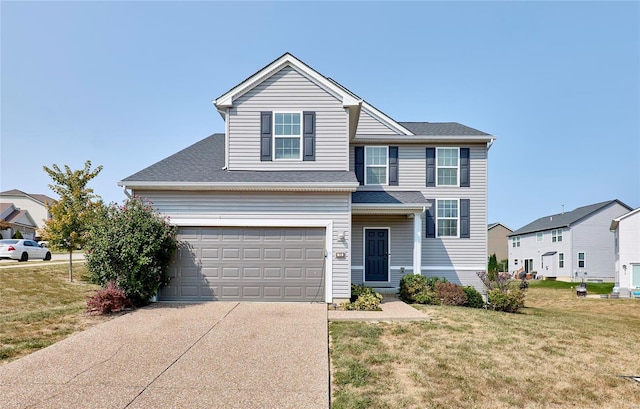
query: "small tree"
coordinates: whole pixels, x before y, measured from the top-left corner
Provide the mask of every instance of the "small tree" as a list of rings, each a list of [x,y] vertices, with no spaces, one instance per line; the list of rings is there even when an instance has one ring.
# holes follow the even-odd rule
[[[491,280],[495,280],[495,277],[498,272],[499,268],[496,255],[495,253],[489,257],[488,264],[488,273]]]
[[[72,252],[78,247],[82,246],[87,231],[95,216],[96,210],[102,206],[100,198],[93,193],[93,189],[87,187],[88,182],[98,175],[102,169],[101,165],[91,171],[91,161],[87,160],[83,169],[73,171],[66,164],[63,171],[54,163],[51,168],[44,166],[44,170],[53,180],[55,184],[50,184],[49,188],[58,195],[59,199],[48,206],[51,217],[45,224],[42,231],[43,238],[48,241],[51,246],[58,249],[66,249],[69,253],[69,282],[73,281]]]
[[[87,265],[91,281],[104,287],[110,282],[114,282],[135,305],[144,305],[155,295],[160,288],[168,283],[168,269],[171,258],[177,248],[176,235],[176,228],[170,225],[168,220],[153,209],[150,202],[144,203],[139,197],[126,200],[122,207],[114,204],[108,207],[104,206],[99,211],[100,216],[90,228],[85,245],[86,249]]]

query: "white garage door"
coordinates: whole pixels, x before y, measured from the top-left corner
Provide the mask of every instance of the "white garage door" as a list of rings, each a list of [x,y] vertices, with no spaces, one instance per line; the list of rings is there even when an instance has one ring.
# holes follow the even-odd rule
[[[324,269],[325,228],[242,228],[216,227],[183,227],[178,230],[180,249],[170,269],[171,283],[160,291],[159,299],[167,301],[199,301],[212,300],[235,301],[324,301]]]

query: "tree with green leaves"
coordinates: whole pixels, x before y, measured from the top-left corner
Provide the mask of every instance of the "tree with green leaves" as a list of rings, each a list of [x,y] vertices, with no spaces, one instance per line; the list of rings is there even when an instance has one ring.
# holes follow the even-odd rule
[[[52,178],[54,184],[49,184],[49,188],[59,196],[58,200],[48,205],[48,209],[51,217],[45,224],[42,230],[43,239],[48,241],[51,246],[57,249],[63,249],[69,251],[69,281],[73,282],[72,252],[83,245],[86,234],[98,211],[103,205],[99,196],[94,194],[92,188],[87,187],[88,183],[99,174],[103,167],[101,165],[92,170],[91,161],[87,160],[83,169],[71,170],[67,164],[62,171],[58,165],[53,164],[51,168],[43,166],[44,171]]]
[[[499,271],[499,267],[496,254],[494,253],[489,257],[488,266],[488,272],[490,280],[494,280],[496,279],[496,275]]]
[[[110,283],[123,290],[127,298],[136,306],[144,305],[156,294],[160,288],[169,282],[168,270],[171,259],[177,248],[176,227],[170,224],[169,220],[152,207],[152,204],[136,197],[127,200],[120,206],[113,204],[101,207],[100,215],[92,225],[87,236],[86,247],[87,266],[90,280],[108,289]]]

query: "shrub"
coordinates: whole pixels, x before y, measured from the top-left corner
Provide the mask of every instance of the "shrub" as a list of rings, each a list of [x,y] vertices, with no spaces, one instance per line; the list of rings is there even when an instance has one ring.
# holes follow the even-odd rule
[[[416,297],[419,294],[424,293],[427,288],[427,278],[421,275],[411,274],[405,274],[401,279],[399,285],[399,296],[403,301],[411,303],[417,302]]]
[[[176,228],[168,223],[168,220],[152,209],[150,202],[144,203],[138,197],[126,200],[123,206],[112,205],[101,209],[87,235],[86,246],[87,265],[91,281],[104,287],[111,281],[125,292],[127,298],[137,306],[146,304],[156,294],[160,287],[168,284],[168,267],[172,256],[177,249],[176,236]]]
[[[22,239],[24,238],[20,230],[16,230],[12,238],[15,239]]]
[[[492,310],[514,313],[518,312],[524,305],[525,294],[522,290],[514,288],[506,291],[502,291],[499,289],[492,290],[488,293],[490,306]]]
[[[436,285],[436,296],[440,301],[442,305],[459,306],[466,304],[467,298],[461,286],[457,285],[453,283],[445,282],[437,282]]]
[[[474,287],[470,286],[464,286],[463,290],[467,298],[467,302],[463,305],[470,308],[484,308],[484,301],[481,294]]]
[[[435,292],[436,290],[436,285],[439,283],[446,283],[449,281],[444,277],[427,277],[426,280],[426,284],[429,290]]]
[[[420,304],[437,305],[439,304],[439,300],[437,297],[435,292],[430,290],[427,288],[415,296],[415,302]]]
[[[352,285],[352,301],[342,304],[346,311],[347,310],[376,311],[380,309],[379,305],[383,298],[381,294],[377,293],[374,289],[363,285]],[[355,295],[355,301],[354,298],[354,293]]]
[[[111,281],[106,284],[105,288],[98,290],[92,295],[87,297],[87,304],[86,311],[90,314],[106,314],[121,311],[126,308],[131,307],[132,303],[126,296],[124,290],[117,287],[113,281]]]

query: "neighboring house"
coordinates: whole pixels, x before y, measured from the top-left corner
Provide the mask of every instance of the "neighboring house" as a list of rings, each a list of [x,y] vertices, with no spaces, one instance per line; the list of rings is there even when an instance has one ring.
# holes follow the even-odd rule
[[[3,239],[12,238],[15,233],[19,230],[23,238],[33,240],[35,237],[37,225],[27,210],[23,210],[16,207],[15,204],[2,202],[0,205],[0,221],[2,225],[0,228],[0,234]]]
[[[616,284],[620,289],[620,296],[628,295],[631,288],[634,291],[640,291],[640,208],[638,208],[612,220],[610,228],[614,233],[615,241],[615,260]]]
[[[509,268],[511,272],[535,273],[544,277],[555,277],[561,280],[578,280],[587,279],[613,281],[615,276],[614,253],[614,235],[609,229],[612,219],[628,212],[631,208],[618,200],[613,200],[577,208],[572,211],[543,217],[509,234],[511,244],[509,250]]]
[[[487,232],[488,230],[488,256],[495,254],[498,262],[508,259],[509,251],[509,236],[513,231],[513,230],[501,223],[488,224]]]
[[[19,190],[15,189],[6,191],[0,193],[0,203],[13,203],[17,208],[28,211],[36,224],[36,230],[41,229],[44,225],[46,220],[50,219],[51,216],[47,206],[55,201],[55,200],[48,196],[43,194],[29,194]]]
[[[213,101],[225,122],[225,134],[215,134],[119,182],[121,186],[150,201],[177,226],[181,249],[171,269],[171,283],[158,294],[161,300],[274,300],[335,302],[349,298],[352,282],[380,288],[396,288],[402,275],[410,273],[447,277],[451,282],[482,286],[475,272],[487,269],[487,153],[495,137],[457,123],[397,122],[334,81],[287,53]]]

